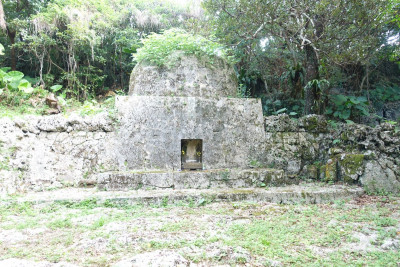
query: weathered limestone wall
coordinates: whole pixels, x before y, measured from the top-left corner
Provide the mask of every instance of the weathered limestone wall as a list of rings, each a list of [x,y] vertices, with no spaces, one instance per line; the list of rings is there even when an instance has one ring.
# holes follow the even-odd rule
[[[27,117],[15,119],[0,119],[0,193],[12,193],[17,191],[51,189],[68,185],[90,184],[97,182],[98,174],[143,170],[168,171],[179,170],[181,166],[181,139],[203,139],[203,165],[205,169],[246,168],[254,155],[263,151],[260,146],[264,137],[264,127],[260,101],[255,99],[210,99],[194,97],[171,97],[134,96],[130,97],[119,97],[116,102],[118,113],[117,124],[105,113],[83,118],[75,114],[68,117],[64,114],[41,117]]]
[[[91,173],[107,170],[113,170],[116,165],[114,161],[114,142],[113,122],[105,112],[91,117],[84,118],[74,115],[67,117],[60,115],[48,116],[44,117],[30,116],[14,119],[4,118],[0,120],[0,194],[8,194],[20,191],[48,189],[61,187],[67,185],[76,185],[87,180]]]
[[[236,97],[237,91],[237,82],[236,75],[232,67],[221,59],[215,58],[211,65],[209,58],[199,59],[195,56],[189,55],[184,55],[183,52],[176,52],[171,57],[171,61],[175,65],[170,68],[154,66],[144,62],[138,63],[132,72],[130,79],[129,95],[150,96],[183,96],[208,98],[223,97]]]
[[[363,125],[356,125],[340,124],[335,127],[330,126],[323,117],[312,115],[295,120],[291,120],[287,115],[265,117],[266,135],[266,150],[260,161],[267,166],[279,169],[283,169],[288,176],[303,178],[323,180],[328,182],[343,181],[347,183],[357,183],[363,185],[366,190],[377,193],[400,193],[400,133],[393,125],[385,123],[373,128]]]
[[[256,99],[244,99],[224,98],[212,99],[196,97],[170,97],[148,96],[134,96],[130,97],[118,97],[116,104],[119,112],[121,126],[118,133],[118,158],[119,168],[131,170],[144,169],[157,169],[176,170],[181,169],[181,139],[203,139],[203,165],[205,169],[234,168],[245,168],[254,156],[263,151],[260,146],[264,137],[264,129],[261,102]]]
[[[204,140],[204,163],[206,169],[266,168],[282,169],[285,173],[280,179],[286,183],[303,179],[311,179],[333,182],[339,181],[360,184],[368,191],[382,193],[400,193],[400,134],[393,125],[383,124],[374,128],[362,125],[339,125],[335,128],[331,127],[322,116],[309,116],[294,120],[285,115],[262,118],[258,114],[259,104],[257,100],[224,99],[216,100],[193,98],[164,98],[141,97],[137,98],[122,98],[117,101],[123,101],[119,111],[121,115],[117,124],[106,113],[84,118],[74,115],[67,117],[60,115],[0,120],[0,194],[13,193],[18,191],[51,189],[63,186],[96,183],[90,179],[102,173],[109,178],[110,174],[140,169],[155,170],[159,169],[176,170],[180,168],[180,139],[189,138],[200,138]],[[172,113],[180,108],[189,112]],[[183,187],[192,186],[185,183],[181,183]],[[184,124],[183,130],[177,130]]]

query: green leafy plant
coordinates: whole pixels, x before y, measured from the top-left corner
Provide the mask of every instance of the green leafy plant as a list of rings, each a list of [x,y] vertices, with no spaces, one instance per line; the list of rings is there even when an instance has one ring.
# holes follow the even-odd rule
[[[334,144],[334,145],[342,142],[341,141],[340,139],[335,139],[335,141],[334,139],[332,143]]]
[[[238,88],[237,95],[238,98],[246,98],[250,97],[250,93],[248,88],[245,84],[241,83],[240,83]]]
[[[302,115],[303,108],[304,102],[303,100],[294,99],[292,98],[281,100],[279,99],[275,100],[269,99],[264,97],[263,99],[262,97],[263,111],[264,115],[278,115],[284,113],[285,113],[292,117],[297,117]]]
[[[375,88],[377,89],[371,90],[369,91],[370,97],[373,100],[379,102],[384,102],[399,101],[400,99],[400,88],[398,85],[388,86],[379,85]]]
[[[97,101],[93,99],[91,100],[85,101],[80,112],[80,113],[82,116],[89,115],[93,115],[98,113],[102,111],[102,109],[97,105]]]
[[[319,88],[321,90],[325,89],[329,86],[330,82],[325,79],[320,79],[322,80],[316,79],[315,79],[308,82],[305,87],[305,90],[309,90],[314,87]]]
[[[148,61],[159,66],[166,66],[174,63],[178,58],[174,58],[174,51],[182,51],[186,54],[192,54],[198,56],[208,56],[212,62],[212,60],[217,57],[222,58],[233,64],[233,57],[229,56],[228,49],[224,48],[221,44],[212,41],[200,36],[190,34],[183,30],[173,28],[169,30],[165,31],[161,34],[154,33],[149,35],[146,39],[142,40],[143,47],[139,48],[133,58],[138,62],[143,61]]]
[[[31,94],[33,92],[33,88],[31,84],[27,79],[23,79],[25,75],[21,72],[17,71],[11,71],[7,72],[9,68],[3,68],[1,69],[0,70],[0,83],[3,88],[7,88],[8,90],[15,91],[19,90],[20,91],[27,94]]]
[[[50,87],[51,91],[56,92],[60,90],[60,88],[61,90],[63,86],[58,84],[54,85]]]
[[[367,116],[369,115],[367,98],[363,96],[355,97],[357,96],[336,95],[332,95],[328,97],[329,101],[329,104],[325,112],[325,114],[333,117],[337,119],[345,121],[348,123],[354,123],[351,119],[355,119],[361,116]]]
[[[0,68],[0,116],[13,116],[18,114],[35,113],[39,114],[43,111],[44,105],[37,99],[43,98],[47,93],[40,87],[33,88],[31,82],[29,82],[35,80],[28,76],[25,76],[22,72],[16,71],[10,71],[9,67]],[[34,99],[31,102],[30,99]]]
[[[370,92],[365,92],[369,94],[369,98],[372,104],[375,109],[380,110],[384,109],[385,103],[391,102],[400,101],[400,88],[398,85],[394,84],[395,85],[377,85],[375,89],[368,91]]]
[[[287,108],[282,108],[273,113],[274,115],[278,115],[287,111]]]

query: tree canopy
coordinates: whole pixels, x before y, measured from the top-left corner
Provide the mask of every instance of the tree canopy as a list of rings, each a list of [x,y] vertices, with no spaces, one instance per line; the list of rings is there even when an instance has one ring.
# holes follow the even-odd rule
[[[378,56],[386,33],[386,26],[393,18],[391,12],[391,4],[385,0],[368,0],[364,1],[350,0],[319,1],[305,0],[273,1],[262,1],[206,0],[205,5],[210,14],[210,20],[214,23],[216,34],[241,52],[242,58],[242,63],[247,72],[256,72],[267,82],[268,70],[260,66],[265,62],[259,62],[261,57],[271,61],[276,60],[276,55],[285,60],[281,73],[286,69],[292,71],[290,78],[294,85],[292,95],[295,99],[300,97],[305,86],[305,113],[322,113],[321,87],[317,81],[324,79],[331,79],[330,74],[338,68],[344,68],[348,66],[367,65]],[[357,84],[361,91],[365,84]],[[276,74],[278,70],[272,70]]]
[[[86,100],[111,91],[126,92],[130,73],[137,61],[148,55],[146,46],[152,45],[153,60],[163,58],[163,53],[169,51],[160,48],[168,44],[174,49],[185,48],[185,42],[194,36],[201,43],[199,52],[212,53],[219,47],[228,47],[225,57],[235,62],[241,96],[262,97],[265,114],[271,114],[284,111],[293,114],[323,113],[333,116],[337,110],[334,95],[361,97],[366,100],[354,105],[365,111],[367,103],[382,103],[398,92],[399,33],[400,25],[399,0],[334,0],[330,1],[294,0],[277,1],[273,0],[206,0],[202,2],[197,0],[180,1],[166,0],[90,0],[86,1],[74,0],[4,0],[0,6],[0,43],[4,45],[4,56],[0,58],[2,66],[25,73],[24,78],[34,86],[50,91],[54,88],[59,88],[56,93],[66,98]],[[339,112],[336,117],[342,119],[353,119],[364,112],[347,115]]]

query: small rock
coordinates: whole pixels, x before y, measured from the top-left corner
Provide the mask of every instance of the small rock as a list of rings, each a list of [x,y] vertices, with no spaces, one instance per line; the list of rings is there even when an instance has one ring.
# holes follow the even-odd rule
[[[381,247],[382,249],[387,250],[398,250],[400,248],[400,244],[399,240],[391,239],[387,240],[381,245]]]
[[[46,112],[46,115],[54,115],[60,113],[60,111],[58,109],[50,108],[44,112]]]
[[[81,187],[93,187],[97,185],[97,180],[93,179],[83,179],[81,180],[80,180],[78,184],[80,188]]]
[[[280,267],[284,265],[279,261],[267,259],[264,261],[264,265],[262,266],[276,267]]]
[[[59,113],[61,112],[61,108],[59,104],[59,102],[57,98],[53,93],[49,93],[45,100],[46,104],[50,107],[50,109],[55,111],[57,112],[52,114],[55,114]]]
[[[37,127],[39,129],[42,131],[49,132],[61,132],[66,131],[67,127],[68,127],[68,123],[66,118],[59,114],[55,115],[44,117],[38,122]]]
[[[146,253],[139,254],[129,259],[123,260],[112,266],[117,267],[137,267],[141,266],[164,267],[179,267],[190,266],[190,262],[184,258],[179,254],[173,251],[163,250],[156,251]]]
[[[336,227],[338,225],[338,221],[336,219],[332,219],[327,225],[327,227],[330,227],[328,228],[332,227]]]

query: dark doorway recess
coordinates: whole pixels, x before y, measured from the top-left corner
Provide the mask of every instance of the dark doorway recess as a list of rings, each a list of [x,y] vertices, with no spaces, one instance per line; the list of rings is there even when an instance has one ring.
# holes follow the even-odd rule
[[[203,144],[203,140],[199,139],[182,139],[181,142],[181,169],[184,170],[199,170],[203,169],[202,158],[203,154],[203,150],[202,148]]]

